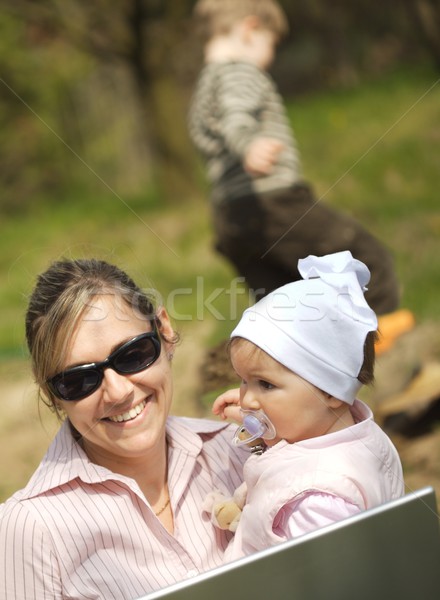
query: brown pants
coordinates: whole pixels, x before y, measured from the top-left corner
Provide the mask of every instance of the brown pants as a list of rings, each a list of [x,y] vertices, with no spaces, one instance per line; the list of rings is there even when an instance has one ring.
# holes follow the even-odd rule
[[[297,264],[298,260],[312,254],[320,256],[349,249],[353,256],[366,264],[372,273],[366,299],[378,315],[391,312],[397,308],[399,303],[398,284],[391,255],[385,246],[353,219],[336,211],[317,201],[308,185],[302,184],[291,188],[259,196],[247,196],[213,207],[213,222],[217,238],[216,247],[219,252],[228,258],[258,298],[287,283],[300,279]]]

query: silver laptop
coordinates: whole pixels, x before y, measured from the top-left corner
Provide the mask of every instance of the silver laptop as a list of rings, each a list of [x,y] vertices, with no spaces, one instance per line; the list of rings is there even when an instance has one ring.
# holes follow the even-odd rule
[[[306,535],[228,564],[146,596],[139,600],[340,600],[427,600],[440,598],[440,544],[439,521],[434,490],[429,486],[396,500],[359,514]]]

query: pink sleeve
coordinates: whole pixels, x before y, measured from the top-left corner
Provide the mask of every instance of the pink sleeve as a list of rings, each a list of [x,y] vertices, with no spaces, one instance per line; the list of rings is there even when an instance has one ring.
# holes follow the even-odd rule
[[[313,492],[303,497],[299,500],[287,504],[280,510],[275,519],[273,529],[276,534],[286,539],[295,538],[324,526],[344,519],[360,512],[360,508],[356,505],[341,498],[330,494]]]

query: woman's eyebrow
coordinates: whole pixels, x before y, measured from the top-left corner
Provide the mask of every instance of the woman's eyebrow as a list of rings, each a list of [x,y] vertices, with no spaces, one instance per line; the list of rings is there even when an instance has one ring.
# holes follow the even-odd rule
[[[136,337],[142,334],[137,334],[134,336],[129,336],[126,338],[115,344],[110,348],[110,352],[108,356],[109,356],[112,354],[128,342]]]
[[[91,365],[102,362],[102,360],[98,360],[94,361],[78,361],[70,364],[63,368],[63,372],[79,366],[87,365]],[[134,336],[129,336],[114,345],[110,348],[110,352],[103,360],[107,358],[117,350],[138,335],[142,334],[138,334]]]

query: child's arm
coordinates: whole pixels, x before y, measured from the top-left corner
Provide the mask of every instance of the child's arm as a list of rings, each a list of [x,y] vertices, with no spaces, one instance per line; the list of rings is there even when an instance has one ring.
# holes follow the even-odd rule
[[[279,140],[273,138],[263,137],[256,137],[249,145],[244,155],[243,164],[246,171],[253,176],[262,176],[270,174],[277,159],[280,152],[283,150],[284,146]]]
[[[224,419],[232,420],[241,424],[242,420],[239,403],[240,393],[239,387],[236,389],[231,389],[217,397],[213,404],[212,410],[213,414],[220,416]]]
[[[215,100],[220,116],[217,126],[223,143],[230,154],[240,159],[245,170],[252,176],[264,176],[270,174],[280,154],[285,148],[285,144],[279,139],[271,136],[272,129],[264,125],[262,117],[267,101],[267,77],[250,65],[245,66],[231,63],[223,68],[217,79]]]
[[[322,492],[310,492],[299,500],[295,500],[285,505],[276,516],[273,528],[276,534],[286,539],[292,539],[359,513],[361,509],[359,506],[343,498]]]

